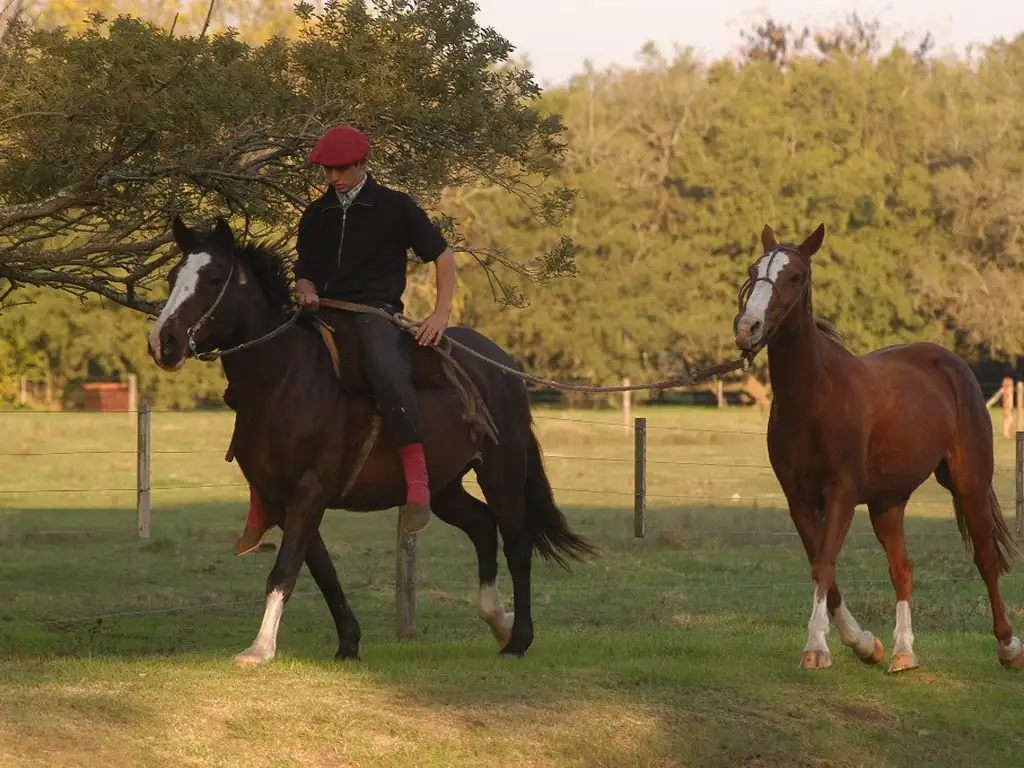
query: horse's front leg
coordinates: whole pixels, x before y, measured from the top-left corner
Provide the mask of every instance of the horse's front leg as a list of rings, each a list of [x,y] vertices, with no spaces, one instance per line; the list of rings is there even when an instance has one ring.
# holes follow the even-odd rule
[[[265,612],[258,634],[251,646],[236,656],[234,661],[241,666],[255,666],[269,661],[276,655],[277,635],[285,604],[293,591],[297,576],[322,520],[330,490],[324,486],[319,475],[312,470],[307,470],[296,488],[291,501],[287,504],[282,539],[277,558],[267,580]]]
[[[803,652],[801,665],[805,670],[831,667],[831,655],[825,639],[829,629],[829,615],[839,611],[838,619],[844,642],[854,648],[856,653],[867,660],[877,655],[874,638],[862,632],[844,606],[835,577],[838,555],[851,525],[855,507],[855,493],[838,485],[826,490],[824,522],[822,526],[812,525],[804,536],[811,566],[811,576],[815,586],[811,616],[808,623],[808,640]]]

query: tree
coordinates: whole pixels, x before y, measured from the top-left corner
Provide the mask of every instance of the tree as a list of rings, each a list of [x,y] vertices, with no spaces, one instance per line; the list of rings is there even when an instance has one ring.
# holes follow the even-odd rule
[[[371,12],[363,1],[328,3],[320,14],[306,3],[297,8],[303,29],[296,39],[275,38],[256,46],[244,42],[232,31],[178,36],[155,24],[122,14],[110,21],[95,13],[79,33],[12,23],[0,54],[0,303],[26,284],[58,288],[77,294],[97,294],[122,305],[154,313],[160,297],[159,274],[170,258],[168,223],[177,212],[193,220],[230,212],[246,233],[286,244],[292,238],[300,209],[318,190],[319,179],[304,159],[323,128],[342,120],[359,126],[374,138],[373,169],[381,180],[402,187],[431,205],[445,188],[484,180],[529,200],[532,212],[556,224],[572,200],[566,188],[544,189],[543,178],[558,166],[563,150],[558,116],[540,115],[533,103],[540,92],[528,71],[501,67],[512,47],[492,29],[478,26],[469,0],[379,0]],[[521,264],[500,251],[490,255],[539,280],[572,270],[572,247],[562,242],[548,257]]]

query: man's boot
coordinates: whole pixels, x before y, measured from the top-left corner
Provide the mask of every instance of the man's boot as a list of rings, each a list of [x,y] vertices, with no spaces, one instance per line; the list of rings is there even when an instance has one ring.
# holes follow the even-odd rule
[[[415,534],[424,530],[430,521],[431,517],[429,482],[422,442],[401,447],[400,451],[407,487],[407,502],[401,510],[403,530],[409,534]]]
[[[272,526],[267,523],[265,510],[256,489],[250,484],[250,504],[245,527],[242,534],[237,540],[234,546],[233,551],[236,556],[242,556],[256,549],[259,545],[264,535]]]

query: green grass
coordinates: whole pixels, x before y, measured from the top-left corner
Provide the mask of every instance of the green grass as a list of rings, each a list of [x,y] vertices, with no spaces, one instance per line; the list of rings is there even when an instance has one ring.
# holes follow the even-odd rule
[[[141,541],[134,535],[134,428],[125,415],[0,413],[0,724],[0,765],[407,766],[776,766],[996,765],[1018,763],[1024,744],[1017,713],[1024,704],[1024,680],[998,666],[986,592],[957,535],[948,496],[930,481],[908,508],[908,539],[917,582],[913,618],[921,669],[897,678],[858,663],[831,631],[834,667],[810,674],[797,669],[811,603],[808,567],[765,458],[764,417],[747,410],[648,409],[650,506],[647,539],[632,538],[632,440],[612,414],[538,412],[538,426],[558,498],[574,527],[601,545],[602,557],[567,574],[537,561],[534,571],[535,643],[524,661],[499,661],[490,632],[476,616],[474,551],[461,533],[436,521],[418,541],[418,634],[412,641],[396,641],[393,598],[395,513],[331,513],[322,530],[363,628],[362,661],[341,665],[332,662],[335,640],[329,614],[305,571],[285,612],[276,660],[260,670],[236,670],[230,659],[256,635],[273,550],[234,559],[229,549],[244,520],[247,496],[236,465],[223,462],[231,421],[221,414],[154,414],[152,539]],[[853,613],[891,649],[894,600],[884,558],[861,512],[841,557],[838,576]],[[1009,515],[1013,510],[1012,441],[997,439],[998,490]],[[1003,595],[1018,634],[1024,634],[1024,580],[1016,572],[1002,580]],[[510,585],[502,562],[501,588],[507,601]]]

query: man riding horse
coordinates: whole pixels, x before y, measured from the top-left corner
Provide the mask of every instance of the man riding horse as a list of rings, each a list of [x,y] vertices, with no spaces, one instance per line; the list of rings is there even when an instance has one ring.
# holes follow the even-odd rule
[[[407,252],[410,248],[423,263],[434,263],[437,293],[434,310],[417,329],[416,338],[421,346],[437,346],[447,328],[456,280],[454,254],[437,226],[409,195],[379,183],[366,169],[371,140],[352,126],[338,125],[325,132],[311,152],[309,162],[323,167],[330,187],[306,208],[299,221],[295,269],[297,302],[305,309],[318,310],[321,297],[371,306],[393,314],[404,310],[402,296],[406,286]],[[358,338],[367,381],[382,412],[385,428],[399,447],[407,488],[407,501],[402,509],[403,529],[410,534],[424,530],[431,518],[429,483],[422,441],[417,396],[411,381],[412,363],[400,335],[406,332],[380,314],[344,312],[341,317]],[[250,483],[250,506],[244,530],[234,546],[234,553],[241,556],[255,549],[271,526],[258,493]]]

